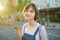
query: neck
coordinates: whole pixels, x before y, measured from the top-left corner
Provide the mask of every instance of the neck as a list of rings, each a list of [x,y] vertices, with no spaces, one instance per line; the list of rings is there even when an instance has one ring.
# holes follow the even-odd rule
[[[34,20],[29,20],[28,23],[28,27],[35,27],[36,23]]]

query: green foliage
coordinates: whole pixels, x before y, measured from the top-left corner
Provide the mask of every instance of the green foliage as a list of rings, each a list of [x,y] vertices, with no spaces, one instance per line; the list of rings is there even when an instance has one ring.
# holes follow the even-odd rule
[[[7,14],[9,14],[17,12],[21,11],[19,12],[21,12],[23,8],[28,1],[29,0],[18,0],[18,2],[17,6],[14,6],[13,8],[12,4],[12,0],[9,0],[8,4],[6,5],[6,9],[0,13]]]

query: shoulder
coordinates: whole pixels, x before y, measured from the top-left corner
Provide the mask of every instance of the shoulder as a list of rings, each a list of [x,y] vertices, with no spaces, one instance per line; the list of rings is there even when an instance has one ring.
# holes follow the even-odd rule
[[[42,33],[46,32],[45,26],[44,26],[40,24],[40,29]]]
[[[38,26],[42,29],[46,29],[44,28],[46,27],[37,22]]]
[[[27,23],[25,23],[24,22],[23,27],[27,25]]]
[[[24,23],[22,27],[23,30],[24,28],[27,24],[28,23]]]
[[[27,24],[26,22],[25,24],[23,24],[22,28],[22,32],[23,32]]]

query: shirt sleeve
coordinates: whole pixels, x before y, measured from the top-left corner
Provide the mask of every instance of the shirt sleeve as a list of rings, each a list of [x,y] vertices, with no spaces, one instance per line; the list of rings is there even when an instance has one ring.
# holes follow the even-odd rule
[[[41,39],[42,40],[48,40],[48,36],[46,30],[44,26],[42,26],[41,29],[40,33]]]
[[[24,34],[24,32],[26,24],[25,23],[22,27],[22,37]]]

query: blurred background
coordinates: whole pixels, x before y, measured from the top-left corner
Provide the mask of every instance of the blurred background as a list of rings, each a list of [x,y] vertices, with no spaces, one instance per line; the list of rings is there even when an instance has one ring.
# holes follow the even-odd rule
[[[36,6],[39,12],[39,15],[36,21],[40,23],[40,24],[45,26],[46,29],[48,34],[49,40],[60,40],[60,0],[0,0],[0,40],[19,40],[19,37],[16,36],[14,30],[14,28],[17,24],[19,28],[22,29],[22,26],[25,22],[26,24],[26,21],[23,16],[22,13],[22,9],[24,8],[25,4],[30,3],[34,3]]]

